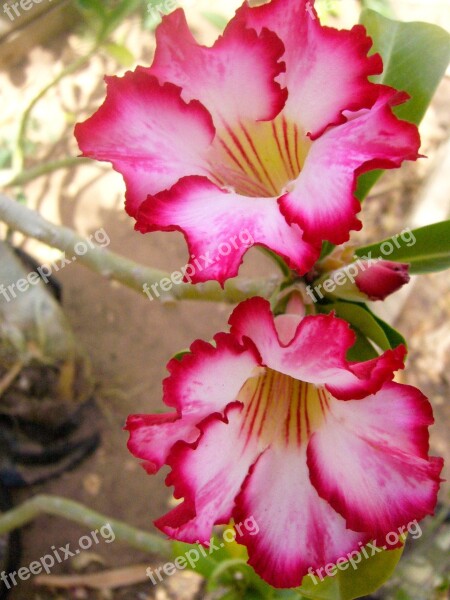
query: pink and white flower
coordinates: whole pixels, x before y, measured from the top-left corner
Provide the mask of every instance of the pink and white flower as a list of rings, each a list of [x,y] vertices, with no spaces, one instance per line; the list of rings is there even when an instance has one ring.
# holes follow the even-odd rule
[[[434,512],[443,460],[428,456],[428,427],[433,421],[430,404],[417,388],[392,382],[394,371],[403,367],[404,347],[399,347],[362,364],[346,361],[346,353],[356,339],[348,324],[332,315],[302,316],[292,313],[273,318],[268,301],[254,297],[238,306],[230,317],[231,333],[217,333],[212,344],[197,340],[180,361],[174,359],[167,365],[171,375],[164,382],[164,402],[175,410],[165,415],[132,415],[127,422],[130,451],[143,460],[148,473],[155,473],[163,464],[172,467],[166,483],[175,487],[174,496],[184,500],[155,524],[170,537],[191,543],[208,543],[213,526],[252,517],[259,525],[258,535],[237,531],[237,541],[247,547],[250,563],[260,576],[275,587],[298,587],[309,568],[319,569],[374,539],[382,540],[389,532]]]
[[[158,29],[156,53],[151,68],[140,67],[121,78],[108,77],[106,101],[91,118],[76,127],[75,132],[83,155],[109,162],[123,175],[126,185],[126,210],[136,219],[138,231],[179,231],[184,234],[191,255],[215,255],[218,245],[248,228],[256,244],[269,248],[283,257],[291,268],[304,275],[317,260],[323,239],[339,245],[347,240],[350,230],[361,229],[357,215],[361,207],[354,194],[358,175],[375,168],[398,168],[404,160],[416,160],[420,143],[417,127],[395,117],[391,108],[406,101],[408,96],[388,87],[370,82],[368,78],[383,71],[379,55],[367,56],[372,44],[363,27],[358,25],[349,31],[321,26],[310,0],[273,0],[268,4],[251,9],[246,1],[212,48],[199,45],[191,34],[181,8],[164,18]],[[236,275],[247,248],[240,247],[195,276],[195,282],[216,278],[220,283]]]

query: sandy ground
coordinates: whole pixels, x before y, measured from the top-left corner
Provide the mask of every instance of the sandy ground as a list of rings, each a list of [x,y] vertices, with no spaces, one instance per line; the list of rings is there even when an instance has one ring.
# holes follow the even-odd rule
[[[97,384],[96,398],[103,414],[99,424],[103,434],[102,447],[80,467],[45,485],[17,493],[17,501],[40,492],[62,495],[80,501],[93,509],[151,531],[153,521],[170,507],[170,492],[164,485],[165,472],[152,477],[147,477],[126,449],[127,435],[121,430],[128,413],[161,411],[161,381],[165,375],[165,364],[175,352],[188,346],[196,338],[210,339],[216,332],[225,329],[231,307],[195,302],[164,306],[144,296],[104,280],[75,263],[60,272],[66,313],[78,338],[91,357]],[[39,179],[25,188],[29,205],[38,208],[49,219],[74,228],[86,236],[103,227],[110,239],[110,249],[136,261],[170,271],[177,270],[186,262],[185,243],[179,234],[155,234],[143,236],[133,231],[133,223],[122,210],[124,186],[119,175],[94,165]],[[450,284],[448,276],[435,275],[425,278],[410,297],[396,325],[410,339],[410,358],[405,380],[421,386],[432,400],[439,423],[433,430],[431,444],[434,452],[450,456],[446,433],[450,417],[448,405],[450,329],[448,323],[450,308]],[[437,148],[450,134],[450,115],[448,103],[450,83],[448,78],[442,83],[423,132],[429,160],[383,178],[364,208],[365,240],[370,241],[402,230],[407,224]],[[57,158],[78,153],[71,135],[73,122],[92,112],[103,95],[102,74],[123,72],[112,59],[103,54],[94,58],[87,68],[68,79],[38,105],[35,115],[36,127],[33,136],[37,144],[37,161],[45,155]],[[0,87],[3,97],[2,131],[8,133],[15,123],[18,112],[42,84],[87,45],[89,41],[72,34],[51,41],[47,48],[36,48],[25,63],[0,76]],[[58,518],[43,516],[24,529],[23,566],[47,553],[52,545],[63,546],[88,533],[86,529]],[[115,592],[110,597],[116,599],[176,598],[180,600],[192,598],[198,586],[195,576],[181,575],[154,589],[149,583]],[[157,558],[141,554],[120,543],[96,545],[92,550],[101,557],[107,567],[144,563],[157,566]],[[150,62],[153,46],[151,33],[144,34],[135,19],[123,26],[117,35],[144,64]],[[57,594],[44,589],[38,590],[29,582],[16,587],[12,599],[83,598],[82,592]],[[251,251],[245,261],[244,272],[254,274],[270,273],[273,267],[257,251]],[[198,7],[189,11],[191,22],[204,41],[211,42],[216,31],[199,13]],[[45,262],[58,255],[38,244],[30,241],[24,246]],[[238,2],[215,3],[215,11],[230,15]],[[74,573],[74,565],[69,561],[54,569],[54,573]],[[85,597],[100,598],[94,594]]]

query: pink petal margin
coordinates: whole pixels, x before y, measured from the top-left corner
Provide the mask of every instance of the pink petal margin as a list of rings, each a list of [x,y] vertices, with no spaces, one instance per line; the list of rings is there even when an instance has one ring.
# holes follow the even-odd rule
[[[155,231],[181,231],[185,236],[191,257],[189,275],[193,283],[216,279],[222,286],[226,279],[237,275],[243,256],[251,246],[258,244],[275,251],[286,260],[290,267],[303,274],[309,270],[319,257],[321,245],[317,243],[304,243],[301,230],[296,226],[289,226],[279,211],[276,198],[257,198],[242,196],[219,188],[205,177],[188,177],[181,180],[172,188],[155,196],[150,196],[142,206],[137,216],[136,229],[144,233]],[[200,259],[200,263],[195,263],[194,258]]]
[[[345,109],[355,111],[373,106],[378,94],[377,85],[369,82],[367,77],[382,73],[382,60],[378,54],[367,56],[372,44],[363,26],[358,25],[349,30],[339,30],[321,25],[313,6],[314,2],[307,0],[272,0],[269,4],[250,8],[246,1],[238,11],[235,18],[228,27],[233,27],[235,21],[242,23],[247,27],[254,27],[258,33],[265,28],[275,32],[282,41],[286,50],[283,59],[286,64],[286,74],[280,79],[288,88],[289,94],[284,113],[286,117],[300,125],[314,140],[329,126],[345,122],[346,118],[342,114]]]
[[[389,382],[376,394],[354,402],[332,401],[326,423],[313,434],[308,445],[308,464],[311,480],[321,497],[326,500],[346,519],[347,528],[364,530],[383,544],[385,536],[414,520],[420,520],[433,513],[436,504],[443,462],[441,458],[428,457],[428,427],[433,421],[429,402],[417,388]]]
[[[173,468],[165,483],[175,486],[174,497],[184,499],[183,504],[156,521],[155,525],[171,537],[190,543],[198,541],[206,543],[210,540],[212,527],[216,524],[226,524],[230,521],[236,497],[247,474],[250,467],[255,461],[260,452],[257,441],[253,438],[248,440],[241,433],[242,420],[241,415],[242,405],[236,403],[229,406],[224,417],[213,415],[201,425],[202,435],[195,444],[180,444],[174,448],[168,459],[168,464]]]
[[[188,354],[184,355],[181,361],[173,358],[168,365],[170,376],[164,380],[164,404],[176,408],[176,412],[158,415],[132,415],[128,417],[125,429],[129,431],[128,447],[131,453],[145,461],[143,465],[150,474],[160,469],[174,446],[179,442],[192,443],[200,437],[200,423],[212,414],[223,414],[227,406],[234,402],[242,386],[259,363],[257,355],[253,348],[240,345],[228,334],[220,333],[214,337],[214,346],[198,339],[193,343]]]
[[[189,29],[183,9],[179,9],[164,17],[156,32],[156,50],[153,63],[149,71],[161,81],[169,81],[181,86],[184,100],[198,99],[209,111],[213,117],[216,127],[227,125],[232,127],[239,121],[248,121],[270,120],[276,116],[284,106],[287,96],[287,90],[281,88],[275,79],[285,68],[284,62],[278,62],[284,52],[284,45],[274,33],[266,29],[257,33],[240,22],[233,23],[212,47],[201,46],[196,41]]]
[[[183,176],[196,174],[203,175],[209,172],[206,156],[215,135],[215,131],[210,114],[196,99],[187,104],[181,97],[181,89],[171,83],[161,85],[156,78],[140,67],[133,72],[127,72],[122,78],[106,77],[107,93],[104,103],[97,112],[84,122],[76,125],[75,134],[83,156],[111,162],[115,170],[123,175],[126,186],[126,209],[131,216],[135,216],[141,204],[149,194],[155,194],[173,185]]]
[[[410,123],[397,119],[392,111],[393,107],[406,101],[409,96],[385,86],[379,86],[379,96],[374,106],[369,110],[363,110],[356,114],[346,113],[349,119],[346,123],[328,130],[312,144],[303,169],[295,183],[293,190],[279,199],[280,209],[288,222],[297,224],[302,230],[306,240],[325,239],[335,244],[340,244],[348,241],[350,230],[361,230],[361,223],[356,217],[362,206],[355,196],[358,175],[374,169],[388,169],[400,167],[404,160],[416,160],[419,156],[420,138],[417,127]]]
[[[244,528],[238,530],[237,541],[248,547],[249,563],[262,578],[274,587],[286,588],[299,586],[309,569],[313,571],[329,563],[335,563],[337,559],[356,549],[369,541],[367,534],[346,529],[345,521],[327,502],[320,498],[310,481],[306,464],[306,450],[304,446],[292,448],[270,448],[263,454],[252,468],[236,501],[233,517],[236,523],[242,523],[251,516],[260,528],[255,536]]]
[[[392,379],[395,371],[403,368],[406,349],[402,346],[387,351],[375,359],[359,363],[351,363],[346,360],[346,354],[355,341],[355,336],[348,323],[332,315],[318,315],[304,317],[298,325],[295,334],[288,343],[282,343],[278,336],[269,303],[261,298],[252,298],[238,305],[230,317],[231,333],[240,341],[251,340],[260,354],[263,364],[275,370],[300,380],[319,385],[323,385],[337,398],[344,400],[362,398],[368,394],[377,392],[385,382]]]

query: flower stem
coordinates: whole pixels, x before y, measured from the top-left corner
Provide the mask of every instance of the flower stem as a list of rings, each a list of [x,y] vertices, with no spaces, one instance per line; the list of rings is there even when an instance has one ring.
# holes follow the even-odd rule
[[[292,278],[292,271],[281,257],[271,250],[262,246],[258,246],[258,249],[265,255],[272,259],[275,263],[280,269],[286,280]]]
[[[37,495],[23,503],[19,506],[5,513],[0,516],[0,535],[4,534],[22,526],[38,517],[42,513],[66,518],[77,523],[93,528],[98,529],[109,523],[117,539],[127,543],[136,549],[170,559],[173,554],[172,542],[151,533],[142,531],[116,519],[107,517],[76,502],[65,498],[48,495]]]
[[[33,98],[23,113],[20,121],[18,134],[15,149],[13,153],[13,168],[15,173],[21,174],[24,168],[25,156],[25,149],[28,126],[31,115],[36,105],[47,93],[51,89],[67,76],[75,72],[89,61],[95,54],[103,42],[103,39],[97,39],[90,51],[86,54],[81,56],[62,70]]]
[[[69,228],[53,224],[45,219],[37,212],[0,194],[0,218],[10,228],[65,252],[70,257],[77,255],[77,261],[106,278],[116,280],[124,285],[142,293],[145,283],[148,290],[153,285],[158,286],[156,298],[164,303],[183,299],[225,302],[234,304],[256,295],[269,299],[280,283],[278,276],[262,279],[253,279],[235,278],[227,281],[224,290],[214,281],[194,285],[185,283],[173,286],[170,292],[161,291],[159,284],[163,278],[170,278],[170,274],[132,261],[101,247],[89,248],[83,256],[77,254],[76,247],[78,243],[87,246],[85,239]]]
[[[66,158],[44,163],[21,172],[13,177],[13,178],[5,184],[5,188],[17,186],[22,186],[39,177],[53,172],[60,169],[69,168],[83,165],[84,164],[92,164],[91,159],[76,157],[68,157]]]

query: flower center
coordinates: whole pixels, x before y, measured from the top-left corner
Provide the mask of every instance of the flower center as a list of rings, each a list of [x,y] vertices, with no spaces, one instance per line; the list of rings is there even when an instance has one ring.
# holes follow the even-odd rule
[[[275,444],[286,446],[293,444],[299,446],[307,442],[314,431],[318,429],[324,420],[330,405],[330,397],[325,388],[301,381],[268,368],[261,368],[259,373],[246,381],[240,391],[237,399],[244,405],[242,414],[243,418],[241,433],[249,438],[256,435],[264,447]]]
[[[228,127],[218,130],[211,150],[210,163],[213,178],[218,185],[225,188],[232,188],[236,193],[251,197],[277,197],[289,190],[289,184],[297,179],[303,167],[311,142],[297,125],[289,122],[282,115],[269,122],[240,122],[233,128]]]

